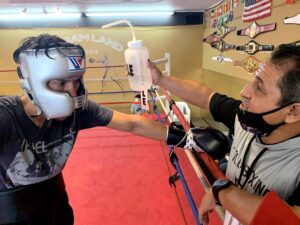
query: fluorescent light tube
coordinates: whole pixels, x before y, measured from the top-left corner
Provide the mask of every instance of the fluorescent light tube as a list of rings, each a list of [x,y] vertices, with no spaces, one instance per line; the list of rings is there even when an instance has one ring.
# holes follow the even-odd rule
[[[49,18],[53,19],[66,18],[76,18],[81,17],[82,14],[80,13],[49,13],[45,14],[41,13],[34,13],[30,14],[26,13],[27,14],[0,14],[0,19],[33,19],[37,18],[40,19]]]
[[[103,17],[120,16],[170,16],[174,14],[174,12],[172,11],[164,11],[158,12],[160,11],[155,12],[155,11],[153,12],[89,12],[85,13],[86,16],[91,17]]]

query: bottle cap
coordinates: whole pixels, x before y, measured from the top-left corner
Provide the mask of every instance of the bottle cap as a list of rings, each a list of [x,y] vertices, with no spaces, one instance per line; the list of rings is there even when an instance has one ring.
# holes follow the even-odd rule
[[[127,43],[128,47],[131,48],[139,48],[143,46],[143,41],[141,40],[134,40],[136,41],[131,41]]]

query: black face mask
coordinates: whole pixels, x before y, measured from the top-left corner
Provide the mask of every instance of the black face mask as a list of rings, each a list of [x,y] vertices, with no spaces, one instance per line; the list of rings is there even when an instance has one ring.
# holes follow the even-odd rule
[[[289,104],[284,105],[277,108],[273,110],[262,113],[254,113],[246,111],[244,111],[240,109],[237,110],[238,119],[243,129],[247,131],[255,134],[259,136],[267,136],[272,133],[275,129],[284,124],[285,124],[285,122],[275,125],[271,125],[264,121],[263,116],[273,113],[293,103],[289,103]]]

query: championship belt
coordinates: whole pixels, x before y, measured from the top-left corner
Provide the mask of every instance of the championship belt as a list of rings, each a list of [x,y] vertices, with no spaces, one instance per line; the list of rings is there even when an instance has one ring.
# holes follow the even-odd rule
[[[210,44],[221,41],[222,39],[222,37],[214,35],[215,34],[212,34],[203,39],[204,40],[202,41]]]
[[[213,60],[221,62],[232,62],[232,59],[230,58],[226,58],[221,54],[219,55],[211,58],[213,59]]]
[[[238,36],[250,36],[248,37],[253,38],[257,36],[258,34],[266,32],[275,30],[276,28],[276,24],[275,22],[273,23],[263,25],[259,25],[255,22],[248,27],[243,29],[238,30],[237,33]]]
[[[213,34],[217,36],[219,36],[223,38],[229,33],[235,30],[236,28],[236,26],[230,27],[223,25],[217,29],[218,30],[213,33]]]
[[[236,48],[235,47],[235,45],[228,44],[226,43],[222,40],[221,41],[213,43],[211,45],[212,48],[216,48],[218,50],[222,52],[225,51],[232,49]]]
[[[243,60],[239,61],[235,61],[233,62],[235,66],[238,66],[243,68],[249,73],[253,73],[257,70],[259,69],[259,65],[263,62],[259,60],[253,56],[249,56]]]
[[[246,44],[242,46],[238,46],[237,45],[236,50],[240,51],[244,51],[251,55],[256,53],[258,51],[271,51],[275,48],[274,47],[273,45],[260,45],[254,41],[252,40],[250,41]]]
[[[204,37],[203,41],[208,43],[211,44],[215,42],[219,42],[220,41],[229,33],[235,30],[236,28],[235,26],[231,27],[229,27],[222,25],[224,26],[219,27],[216,31],[205,38]]]
[[[284,23],[287,24],[300,24],[300,13],[295,16],[291,17],[287,17],[284,19]]]

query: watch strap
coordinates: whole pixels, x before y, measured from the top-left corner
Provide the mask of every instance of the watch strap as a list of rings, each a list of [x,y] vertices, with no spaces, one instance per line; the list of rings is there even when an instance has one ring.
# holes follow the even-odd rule
[[[257,36],[258,34],[275,30],[276,28],[276,24],[275,22],[273,23],[262,25],[260,25],[255,22],[248,27],[243,29],[238,30],[237,33],[238,36],[249,36],[247,37],[253,38]]]
[[[233,185],[233,182],[228,179],[223,179],[225,180],[219,180],[215,181],[212,187],[212,190],[213,196],[215,200],[215,204],[222,206],[220,205],[222,205],[219,198],[219,192],[222,190],[226,189],[232,185]],[[221,185],[216,184],[220,181],[223,181],[223,184]]]

